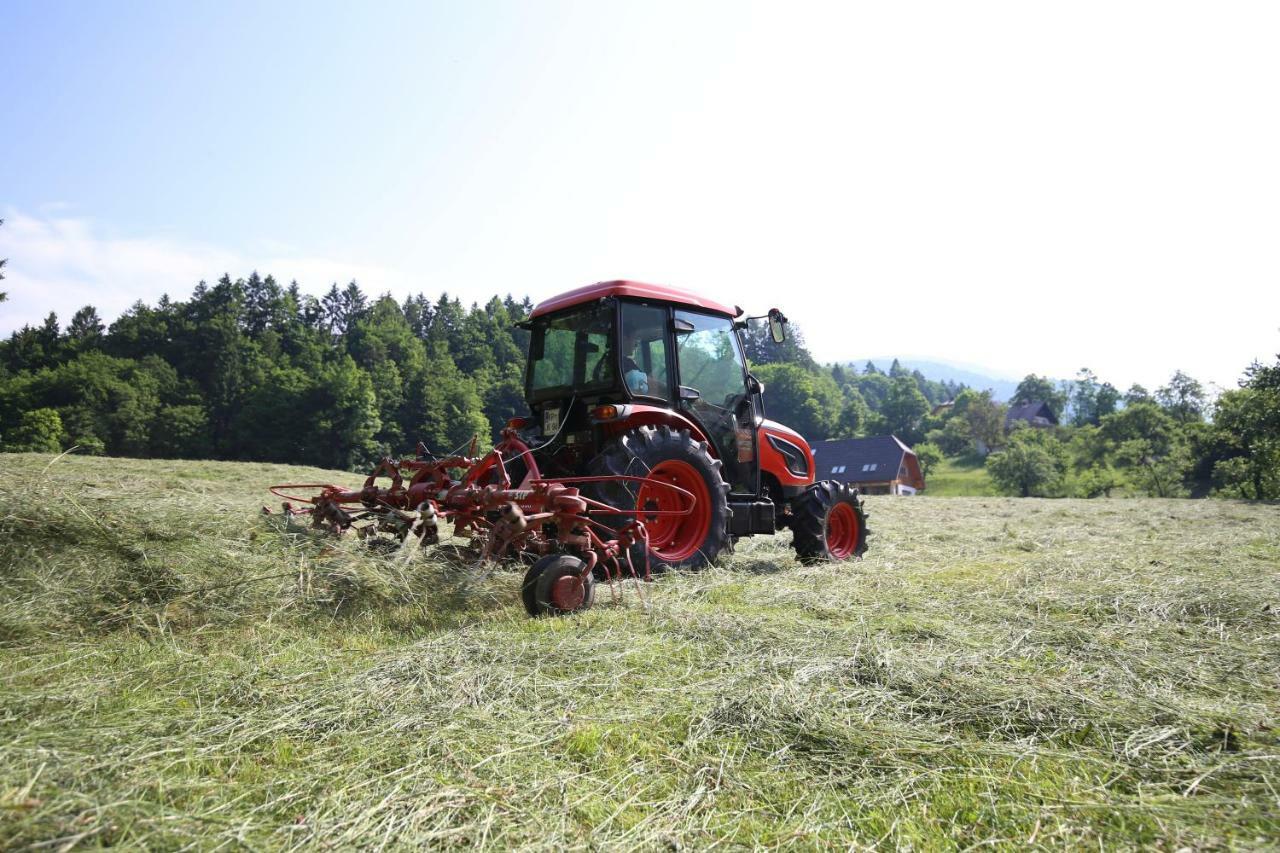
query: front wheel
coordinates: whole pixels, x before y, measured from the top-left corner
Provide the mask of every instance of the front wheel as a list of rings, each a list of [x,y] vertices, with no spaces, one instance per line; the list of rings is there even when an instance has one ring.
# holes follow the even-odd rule
[[[806,564],[860,558],[867,548],[867,535],[866,516],[856,488],[833,481],[821,481],[809,487],[792,502],[793,520],[793,546],[799,559]]]

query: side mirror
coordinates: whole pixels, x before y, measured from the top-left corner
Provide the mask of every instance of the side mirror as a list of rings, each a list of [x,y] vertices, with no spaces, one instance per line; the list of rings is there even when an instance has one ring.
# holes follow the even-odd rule
[[[747,379],[747,389],[750,394],[762,394],[764,389],[763,385],[754,375],[748,374]]]
[[[774,343],[779,344],[785,341],[785,326],[787,322],[786,318],[778,309],[774,308],[768,312],[768,324],[771,337]]]
[[[701,394],[698,389],[683,385],[679,387],[679,398],[683,401],[695,401],[701,399]]]

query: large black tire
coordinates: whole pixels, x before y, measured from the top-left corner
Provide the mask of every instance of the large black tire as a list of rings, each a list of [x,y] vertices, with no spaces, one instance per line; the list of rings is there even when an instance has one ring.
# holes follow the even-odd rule
[[[829,480],[815,483],[792,501],[793,548],[801,562],[808,564],[849,559],[859,559],[867,549],[867,534],[866,515],[857,489],[849,485]]]
[[[703,493],[707,506],[695,506],[692,515],[682,520],[677,516],[652,517],[645,523],[651,534],[660,533],[669,525],[674,525],[669,543],[655,542],[649,552],[650,568],[656,570],[671,567],[700,567],[710,564],[723,552],[730,552],[728,486],[721,475],[721,462],[712,456],[708,444],[692,437],[688,432],[662,425],[637,427],[610,441],[598,456],[589,463],[588,472],[595,476],[627,476],[648,477],[657,467],[660,474],[673,468],[685,476],[695,475],[704,485]],[[584,491],[591,497],[619,508],[636,508],[641,483],[621,481],[599,483]],[[617,530],[634,519],[634,515],[606,515],[594,517]],[[643,573],[643,550],[637,546],[632,555],[636,571]]]

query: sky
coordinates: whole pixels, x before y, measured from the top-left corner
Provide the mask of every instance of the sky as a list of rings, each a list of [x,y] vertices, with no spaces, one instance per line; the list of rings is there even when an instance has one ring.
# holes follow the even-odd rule
[[[469,302],[508,293],[538,300],[593,281],[625,278],[684,286],[756,313],[782,307],[823,362],[889,354],[981,365],[996,374],[1071,377],[1085,365],[1113,384],[1159,386],[1177,369],[1230,388],[1250,362],[1280,353],[1280,3],[1000,3],[498,2],[85,2],[0,0],[0,256],[9,258],[0,334],[93,304],[108,322],[138,299],[185,298],[198,281],[260,270],[316,294],[354,279],[370,294],[451,293]]]

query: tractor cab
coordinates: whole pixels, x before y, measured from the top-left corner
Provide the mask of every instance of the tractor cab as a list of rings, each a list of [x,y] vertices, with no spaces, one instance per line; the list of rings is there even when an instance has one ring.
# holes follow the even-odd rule
[[[593,296],[559,310],[537,311],[528,326],[531,336],[525,394],[546,440],[560,432],[565,444],[589,452],[618,430],[637,424],[675,423],[691,427],[712,446],[732,495],[745,497],[758,494],[756,428],[764,417],[762,387],[748,372],[739,330],[746,322],[733,319],[743,313],[673,289],[646,285],[646,292],[635,293],[636,285],[612,286],[609,295]],[[776,336],[781,337],[783,319],[776,311],[771,316]]]

